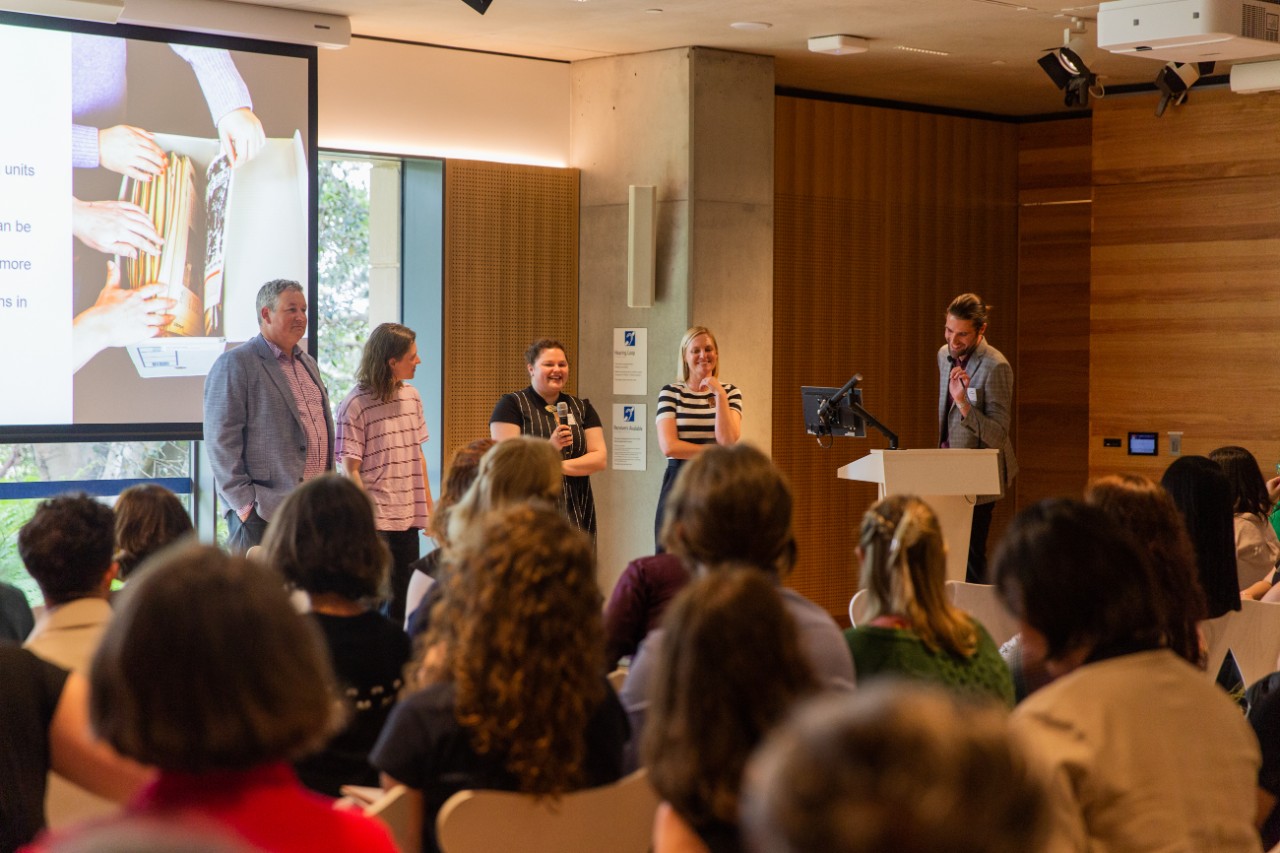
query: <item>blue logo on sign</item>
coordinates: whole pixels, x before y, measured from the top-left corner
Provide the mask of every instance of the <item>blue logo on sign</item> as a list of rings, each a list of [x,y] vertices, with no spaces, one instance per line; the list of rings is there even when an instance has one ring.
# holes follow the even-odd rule
[[[633,330],[624,330],[624,342],[626,347],[632,347],[636,346],[636,332]]]
[[[635,422],[635,406],[623,406],[623,416],[625,422]]]

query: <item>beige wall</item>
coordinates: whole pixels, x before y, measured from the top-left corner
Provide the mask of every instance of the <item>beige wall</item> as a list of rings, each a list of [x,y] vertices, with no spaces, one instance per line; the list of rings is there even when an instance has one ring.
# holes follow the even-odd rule
[[[323,148],[408,156],[426,156],[565,167],[569,158],[569,64],[359,38],[354,38],[349,49],[319,51],[319,145]]]

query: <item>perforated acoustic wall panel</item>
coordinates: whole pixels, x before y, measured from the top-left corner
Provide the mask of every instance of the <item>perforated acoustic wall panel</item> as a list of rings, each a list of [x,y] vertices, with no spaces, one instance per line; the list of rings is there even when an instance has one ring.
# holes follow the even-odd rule
[[[444,380],[443,447],[446,461],[457,447],[489,434],[488,419],[500,394],[525,388],[529,381],[522,354],[530,342],[545,336],[563,341],[572,367],[577,358],[578,288],[578,170],[450,160],[445,166]],[[576,388],[571,368],[569,390]]]
[[[1020,508],[1045,497],[1081,495],[1088,474],[1089,420],[1090,239],[1092,215],[1091,118],[1025,124],[1020,128],[1019,183],[1019,370],[1015,403],[1019,417],[1015,443],[1019,459],[1018,500]]]
[[[773,458],[790,479],[795,495],[795,525],[800,561],[788,584],[836,615],[844,614],[859,580],[854,552],[860,516],[875,498],[875,487],[836,479],[836,468],[888,443],[876,433],[864,440],[842,439],[826,451],[802,431],[800,385],[842,385],[854,372],[862,374],[865,407],[899,435],[903,449],[938,446],[936,351],[943,342],[944,309],[955,295],[972,289],[992,305],[990,341],[1013,362],[1016,378],[1017,128],[1013,125],[781,96],[776,107],[774,407]],[[1015,501],[999,503],[992,543]]]

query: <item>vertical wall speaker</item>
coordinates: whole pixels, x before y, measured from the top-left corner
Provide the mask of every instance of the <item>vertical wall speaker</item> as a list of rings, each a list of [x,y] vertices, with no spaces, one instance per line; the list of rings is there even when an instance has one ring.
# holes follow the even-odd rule
[[[652,307],[655,298],[656,262],[657,215],[655,186],[633,186],[629,187],[627,294],[628,308]]]

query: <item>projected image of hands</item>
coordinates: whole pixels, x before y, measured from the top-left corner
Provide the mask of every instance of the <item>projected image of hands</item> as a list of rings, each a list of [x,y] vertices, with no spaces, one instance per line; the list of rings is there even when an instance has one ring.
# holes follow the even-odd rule
[[[315,264],[309,239],[313,205],[310,176],[315,49],[241,42],[170,32],[58,22],[2,12],[0,22],[0,110],[0,134],[0,359],[19,366],[36,350],[45,353],[41,369],[0,371],[0,432],[11,426],[44,437],[47,427],[146,424],[179,424],[187,434],[201,420],[204,377],[219,354],[258,333],[253,299],[262,283],[277,277],[309,282]]]

